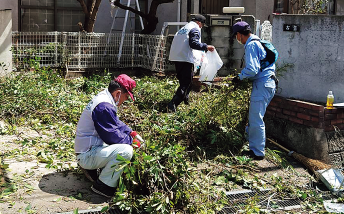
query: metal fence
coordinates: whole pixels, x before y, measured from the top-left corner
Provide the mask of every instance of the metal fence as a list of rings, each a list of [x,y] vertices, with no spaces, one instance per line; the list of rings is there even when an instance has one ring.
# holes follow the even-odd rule
[[[117,33],[110,34],[102,33],[63,32],[13,32],[12,40],[13,44],[13,65],[20,69],[32,66],[35,61],[39,60],[40,66],[61,67],[65,67],[69,69],[104,68],[134,68],[136,67],[149,69],[153,71],[164,71],[166,63],[166,37],[158,35],[127,34]]]

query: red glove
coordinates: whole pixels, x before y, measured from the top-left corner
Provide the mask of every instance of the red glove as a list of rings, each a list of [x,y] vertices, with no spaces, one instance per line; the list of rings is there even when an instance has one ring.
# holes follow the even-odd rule
[[[136,137],[137,133],[136,131],[132,131],[130,134],[131,137],[134,138]]]
[[[134,139],[132,143],[132,146],[136,148],[140,148],[141,146],[141,144],[139,140],[135,139]]]
[[[145,142],[140,135],[138,135],[136,131],[132,131],[130,134],[130,135],[133,139],[137,138],[140,142],[144,143]]]

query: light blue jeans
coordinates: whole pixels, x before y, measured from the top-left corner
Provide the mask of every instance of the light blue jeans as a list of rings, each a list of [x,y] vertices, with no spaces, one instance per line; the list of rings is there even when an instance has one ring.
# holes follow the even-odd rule
[[[267,107],[274,96],[275,92],[275,82],[271,78],[266,81],[257,82],[253,82],[251,96],[250,100],[249,115],[249,123],[247,127],[246,126],[246,131],[248,135],[249,145],[249,149],[253,151],[257,156],[265,156],[265,143],[266,139],[264,117]]]
[[[118,154],[127,160],[131,160],[133,153],[133,149],[131,145],[125,144],[118,144],[106,145],[101,146],[93,146],[88,152],[77,155],[77,160],[80,166],[85,169],[91,170],[95,169],[102,168],[101,174],[99,176],[100,181],[111,187],[115,187],[118,185],[118,181],[124,169],[118,170],[120,161],[116,160]]]

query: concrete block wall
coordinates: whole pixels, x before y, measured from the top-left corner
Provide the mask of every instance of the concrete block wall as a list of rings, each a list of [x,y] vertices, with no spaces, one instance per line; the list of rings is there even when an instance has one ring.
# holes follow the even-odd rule
[[[332,90],[335,97],[335,103],[339,103],[344,102],[344,78],[343,74],[344,70],[344,16],[312,15],[275,15],[273,18],[273,43],[279,53],[279,58],[277,62],[277,67],[280,67],[287,64],[291,65],[280,79],[279,85],[282,89],[280,96],[315,102],[326,102],[326,98],[328,91]],[[300,31],[296,32],[283,30],[283,24],[296,24],[300,26]],[[277,75],[280,73],[277,69]]]
[[[267,134],[283,142],[286,147],[310,158],[321,160],[327,163],[335,164],[344,160],[344,109],[340,108],[328,109],[322,105],[298,100],[285,98],[280,96],[275,96],[267,108],[265,119]]]
[[[226,73],[229,68],[229,53],[230,39],[230,31],[229,26],[210,26],[202,29],[202,42],[215,46],[216,50],[221,58],[224,64],[220,70],[219,69],[219,74],[221,74]]]

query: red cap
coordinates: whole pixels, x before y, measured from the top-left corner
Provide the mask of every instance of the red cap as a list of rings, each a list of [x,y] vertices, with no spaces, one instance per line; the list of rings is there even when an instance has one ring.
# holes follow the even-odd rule
[[[117,82],[124,88],[127,90],[132,100],[134,101],[134,98],[132,90],[136,87],[136,82],[128,76],[126,74],[122,74],[118,76],[115,80]]]

